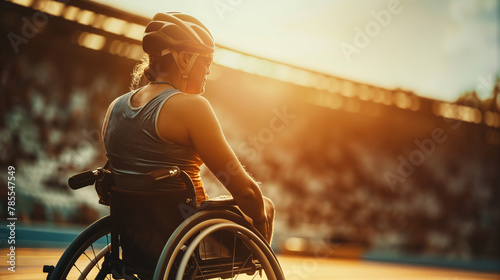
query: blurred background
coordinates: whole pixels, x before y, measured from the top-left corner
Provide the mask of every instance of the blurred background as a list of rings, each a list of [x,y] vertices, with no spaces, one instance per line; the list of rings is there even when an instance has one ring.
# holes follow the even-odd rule
[[[2,170],[15,166],[17,234],[19,247],[64,247],[80,229],[107,213],[108,209],[99,204],[93,188],[70,191],[66,183],[69,176],[81,171],[103,166],[106,160],[100,132],[105,112],[111,101],[129,90],[132,69],[142,55],[141,38],[145,26],[157,11],[182,11],[199,18],[213,33],[217,46],[205,96],[212,104],[230,144],[246,168],[262,185],[263,193],[275,202],[277,209],[274,249],[281,254],[347,258],[431,264],[498,271],[500,260],[500,164],[499,1],[278,1],[271,3],[256,1],[192,1],[157,3],[150,1],[12,0],[0,2],[0,158]],[[0,217],[3,223],[7,217],[7,171],[0,173]],[[210,196],[226,193],[205,168],[202,174]],[[5,248],[7,231],[1,231],[0,246]]]

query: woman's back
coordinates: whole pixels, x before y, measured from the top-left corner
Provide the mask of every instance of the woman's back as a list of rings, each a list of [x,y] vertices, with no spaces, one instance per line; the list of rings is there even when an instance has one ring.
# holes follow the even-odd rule
[[[143,175],[154,170],[174,165],[187,172],[197,187],[197,195],[200,202],[206,199],[200,176],[200,167],[203,163],[195,149],[191,146],[175,144],[161,136],[158,131],[158,121],[161,109],[168,100],[180,92],[175,89],[168,89],[160,92],[150,98],[145,99],[142,103],[132,102],[133,98],[140,93],[141,88],[130,92],[118,98],[113,104],[108,117],[104,132],[104,143],[116,186],[121,189],[130,190],[140,190],[145,188]],[[147,189],[182,188],[183,184],[179,181],[158,183],[153,186],[147,186]]]

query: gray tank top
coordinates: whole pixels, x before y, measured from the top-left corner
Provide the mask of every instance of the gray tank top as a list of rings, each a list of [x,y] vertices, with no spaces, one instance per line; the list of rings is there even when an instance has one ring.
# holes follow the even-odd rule
[[[152,186],[144,186],[144,175],[148,172],[168,166],[175,165],[188,173],[197,188],[197,197],[200,202],[205,200],[206,196],[200,176],[200,167],[203,163],[197,152],[193,147],[174,144],[166,141],[160,137],[157,126],[159,112],[165,102],[172,96],[181,92],[175,89],[169,89],[160,93],[144,105],[137,108],[131,107],[131,97],[141,89],[137,89],[125,94],[118,99],[110,114],[104,137],[104,144],[116,187],[128,190],[135,190],[173,188],[185,186],[178,180],[166,182],[159,182]]]

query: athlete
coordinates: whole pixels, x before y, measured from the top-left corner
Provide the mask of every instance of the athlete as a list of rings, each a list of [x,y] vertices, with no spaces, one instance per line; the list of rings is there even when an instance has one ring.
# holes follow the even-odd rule
[[[119,97],[110,104],[105,117],[103,128],[103,135],[106,151],[115,185],[118,189],[133,190],[144,188],[143,175],[154,170],[174,165],[187,172],[195,185],[198,203],[208,199],[200,175],[200,167],[203,163],[214,173],[231,194],[242,212],[250,218],[254,225],[270,243],[274,216],[274,207],[271,201],[263,196],[260,187],[247,173],[226,141],[217,118],[208,100],[201,95],[204,91],[206,79],[209,74],[214,52],[214,42],[212,36],[206,27],[194,17],[180,13],[160,13],[155,15],[146,28],[142,43],[145,56],[142,62],[135,70],[133,80],[138,81],[143,75],[150,81],[147,85],[133,90]],[[165,188],[172,187],[170,183],[161,183],[147,188]]]

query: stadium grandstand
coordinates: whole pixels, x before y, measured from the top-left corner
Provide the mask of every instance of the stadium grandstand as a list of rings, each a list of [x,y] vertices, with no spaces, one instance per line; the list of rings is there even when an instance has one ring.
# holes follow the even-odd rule
[[[332,256],[427,256],[448,260],[500,260],[500,129],[500,86],[498,80],[489,99],[480,100],[474,92],[465,93],[456,103],[430,99],[404,89],[390,89],[325,74],[259,57],[217,45],[205,95],[211,102],[220,120],[227,139],[246,168],[261,183],[264,194],[275,201],[278,210],[274,245],[277,251],[293,254],[314,254],[319,247],[336,248],[328,253]],[[112,100],[129,90],[132,69],[142,55],[141,36],[149,19],[91,1],[10,0],[0,2],[0,33],[2,37],[0,59],[0,156],[2,169],[12,164],[17,170],[18,222],[28,226],[59,227],[76,224],[87,225],[106,213],[108,209],[98,204],[93,188],[69,192],[66,183],[69,176],[80,171],[101,166],[106,162],[100,131],[106,109]],[[210,196],[224,194],[224,189],[206,168],[202,174]],[[6,174],[1,172],[0,218],[7,218]]]

